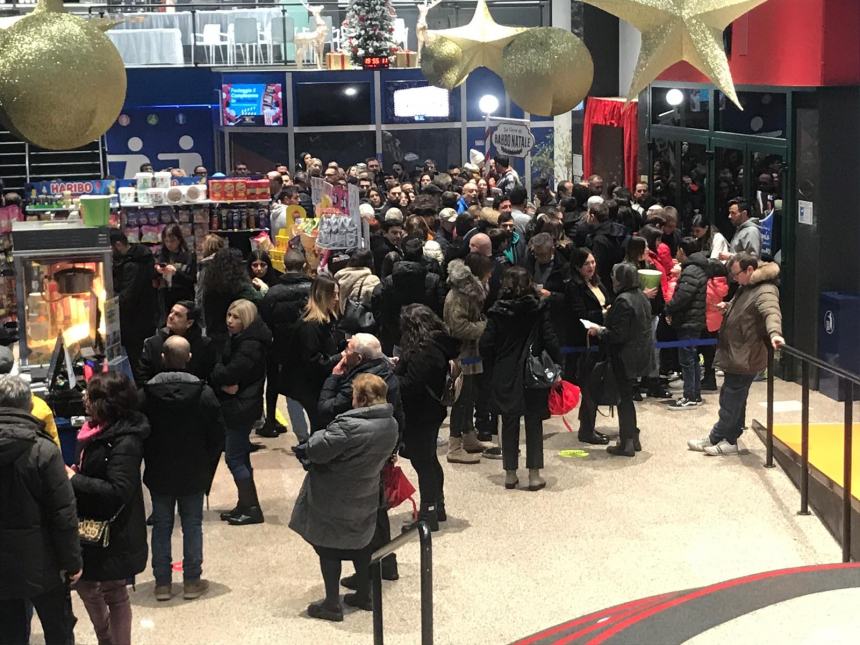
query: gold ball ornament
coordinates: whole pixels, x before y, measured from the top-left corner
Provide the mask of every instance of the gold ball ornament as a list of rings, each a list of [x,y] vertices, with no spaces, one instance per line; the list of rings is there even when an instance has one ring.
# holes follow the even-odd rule
[[[96,139],[109,129],[119,114],[125,98],[127,80],[123,62],[114,45],[97,24],[62,12],[62,5],[55,0],[41,0],[37,9],[5,30],[0,30],[0,121],[24,140],[43,148],[56,150],[77,148]]]
[[[431,37],[423,47],[421,61],[421,70],[431,85],[445,89],[451,90],[463,82],[468,74],[464,67],[464,60],[463,51],[459,45],[451,40],[442,36]]]
[[[502,52],[502,68],[500,75],[512,100],[523,109],[533,114],[545,116],[554,116],[568,112],[585,99],[593,83],[594,66],[590,52],[581,39],[569,32],[558,28],[543,27],[531,29],[514,37]]]

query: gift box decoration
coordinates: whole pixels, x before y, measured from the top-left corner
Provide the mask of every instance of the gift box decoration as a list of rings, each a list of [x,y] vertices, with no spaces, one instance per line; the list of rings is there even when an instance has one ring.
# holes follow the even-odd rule
[[[406,50],[400,50],[395,54],[396,67],[401,68],[418,67],[418,61],[417,52]]]
[[[330,52],[326,54],[326,68],[329,70],[343,70],[348,68],[348,58],[346,54],[341,52]]]

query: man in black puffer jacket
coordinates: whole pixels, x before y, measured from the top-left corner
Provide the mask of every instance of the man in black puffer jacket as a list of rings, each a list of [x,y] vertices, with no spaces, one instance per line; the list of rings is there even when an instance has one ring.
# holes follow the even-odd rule
[[[174,335],[182,336],[191,344],[191,358],[186,370],[203,381],[207,380],[216,362],[216,352],[211,339],[203,335],[199,322],[200,312],[192,301],[182,300],[175,303],[168,314],[165,326],[144,342],[143,351],[139,363],[134,367],[135,381],[139,384],[144,384],[163,370],[161,359],[164,344],[167,338]]]
[[[412,237],[403,242],[403,259],[395,263],[392,272],[374,291],[372,298],[372,307],[376,319],[380,327],[380,339],[385,355],[391,355],[400,338],[400,312],[405,305],[416,303],[423,304],[431,308],[437,315],[442,316],[446,291],[445,285],[438,274],[429,271],[423,260],[423,243],[420,239]]]
[[[162,363],[165,369],[144,384],[141,409],[149,418],[151,433],[144,445],[145,470],[143,480],[150,490],[153,504],[152,559],[156,600],[171,599],[171,538],[177,504],[183,532],[183,570],[185,599],[195,597],[206,591],[207,583],[201,579],[203,556],[202,514],[204,494],[208,491],[214,464],[219,460],[226,431],[220,404],[211,388],[189,371],[191,348],[187,340],[179,336],[172,336],[163,343]]]
[[[278,394],[283,392],[281,373],[292,366],[296,358],[290,354],[296,329],[308,300],[312,281],[304,271],[305,265],[304,256],[296,250],[289,250],[284,257],[285,271],[278,284],[270,288],[258,307],[260,315],[273,333],[273,350],[267,357],[266,416],[264,424],[256,430],[257,434],[264,437],[276,437],[285,431],[284,426],[276,421],[276,409]],[[295,415],[291,414],[291,424],[299,441],[306,441],[308,433],[304,420],[304,412]]]
[[[0,642],[26,643],[29,632],[29,620],[25,605],[28,600],[39,615],[47,643],[72,643],[74,618],[66,579],[77,581],[82,567],[75,496],[67,476],[60,451],[43,429],[42,423],[28,413],[33,405],[29,388],[18,376],[0,376]]]
[[[698,242],[695,238],[687,237],[680,240],[677,257],[683,267],[673,296],[664,311],[667,320],[676,331],[679,341],[692,341],[700,338],[706,327],[706,306],[707,284],[712,272],[708,256],[704,253],[696,251]],[[673,411],[693,409],[701,405],[701,378],[697,347],[680,347],[678,351],[679,361],[681,366],[684,386],[683,396],[671,404],[668,409]]]

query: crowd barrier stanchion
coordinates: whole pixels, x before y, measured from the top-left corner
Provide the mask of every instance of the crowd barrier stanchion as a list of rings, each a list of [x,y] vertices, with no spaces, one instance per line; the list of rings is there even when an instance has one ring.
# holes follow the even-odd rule
[[[773,456],[774,426],[774,353],[772,346],[768,346],[768,353],[767,378],[767,386],[766,451],[766,457],[765,468],[774,468]]]
[[[842,537],[842,560],[847,563],[851,561],[851,542],[852,500],[853,424],[853,382],[842,380],[845,390],[844,415],[844,444],[843,467],[843,497],[842,522],[843,526]]]
[[[802,398],[801,431],[801,504],[800,515],[809,515],[808,505],[809,489],[809,364],[803,361],[802,368]]]

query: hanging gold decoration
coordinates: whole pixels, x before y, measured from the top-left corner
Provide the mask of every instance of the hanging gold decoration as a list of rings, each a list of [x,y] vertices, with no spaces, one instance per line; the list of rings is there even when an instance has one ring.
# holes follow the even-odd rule
[[[630,23],[642,32],[642,46],[628,98],[634,99],[667,68],[680,61],[686,61],[710,79],[718,89],[740,107],[723,45],[723,33],[728,25],[767,0],[583,0],[589,4],[604,10]]]
[[[550,116],[569,111],[585,98],[593,80],[593,61],[582,41],[569,32],[554,28],[531,28],[500,25],[493,20],[485,0],[479,0],[472,18],[466,26],[449,29],[428,31],[422,52],[421,67],[425,76],[432,85],[450,90],[463,82],[475,68],[485,67],[497,73],[502,79],[515,102],[528,111]]]
[[[5,30],[0,30],[0,121],[24,140],[47,149],[73,149],[91,142],[107,131],[119,115],[126,94],[126,75],[123,62],[113,43],[102,31],[107,26],[64,13],[61,0],[40,0],[35,10]]]
[[[499,73],[512,100],[526,111],[540,115],[556,115],[570,111],[586,97],[592,85],[594,66],[590,53],[583,41],[570,32],[556,28],[534,28],[516,36],[504,50],[502,58],[502,67]]]

